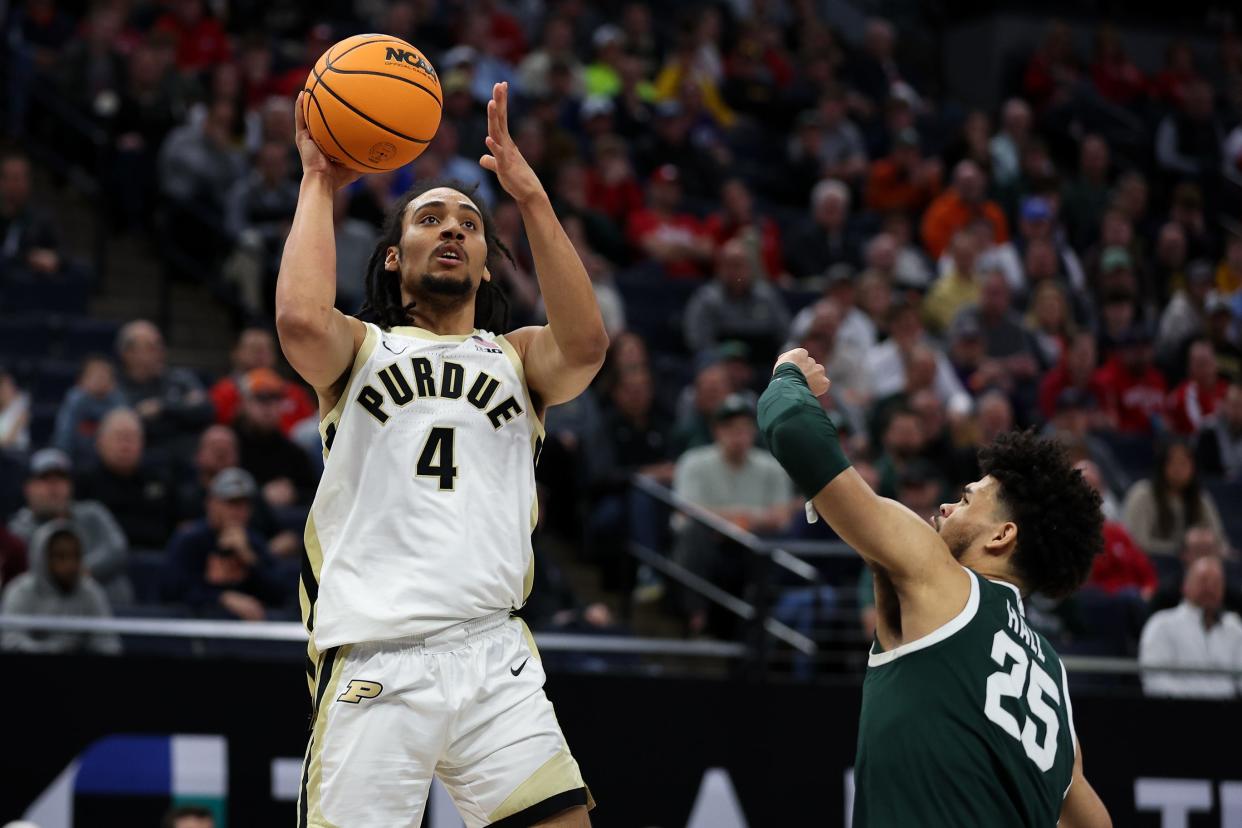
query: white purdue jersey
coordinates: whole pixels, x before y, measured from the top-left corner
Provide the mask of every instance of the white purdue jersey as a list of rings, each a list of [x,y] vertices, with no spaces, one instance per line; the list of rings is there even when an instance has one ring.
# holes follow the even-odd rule
[[[520,358],[506,338],[482,330],[470,335],[439,336],[411,326],[384,331],[371,323],[338,403],[320,423],[326,465],[306,524],[306,557],[301,580],[303,618],[319,653],[338,645],[433,633],[454,624],[524,604],[533,572],[531,537],[537,510],[534,469],[544,432],[527,390]]]

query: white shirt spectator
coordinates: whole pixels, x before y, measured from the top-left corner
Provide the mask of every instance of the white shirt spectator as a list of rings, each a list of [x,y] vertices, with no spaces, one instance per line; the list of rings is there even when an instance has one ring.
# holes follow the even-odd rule
[[[1191,698],[1234,698],[1240,692],[1239,678],[1226,675],[1163,672],[1146,669],[1152,665],[1242,670],[1242,621],[1236,613],[1224,612],[1213,626],[1205,629],[1203,610],[1188,601],[1183,601],[1178,607],[1155,613],[1143,628],[1139,652],[1140,664],[1145,668],[1141,678],[1146,695]]]

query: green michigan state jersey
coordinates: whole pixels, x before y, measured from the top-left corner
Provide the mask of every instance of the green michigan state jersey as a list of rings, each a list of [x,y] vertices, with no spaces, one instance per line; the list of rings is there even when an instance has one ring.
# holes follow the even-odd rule
[[[971,577],[970,598],[960,614],[937,631],[885,653],[874,644],[865,678],[856,764],[854,827],[867,828],[991,826],[1055,828],[1071,780],[1075,757],[1075,739],[1064,667],[1046,640],[1027,625],[1018,589],[1006,583],[989,581],[968,570]]]

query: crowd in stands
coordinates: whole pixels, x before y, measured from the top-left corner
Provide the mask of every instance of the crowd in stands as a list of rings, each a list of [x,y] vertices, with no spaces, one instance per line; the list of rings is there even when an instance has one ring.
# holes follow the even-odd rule
[[[1033,428],[1061,440],[1104,497],[1106,546],[1085,589],[1061,606],[1037,606],[1032,616],[1066,651],[1136,653],[1145,616],[1187,578],[1182,611],[1213,625],[1231,617],[1192,609],[1242,589],[1242,233],[1242,37],[1229,30],[1169,41],[1164,66],[1138,67],[1117,30],[1101,25],[1088,45],[1066,24],[1052,23],[995,111],[962,109],[927,62],[909,62],[896,27],[878,17],[847,37],[804,2],[680,5],[673,15],[642,2],[355,3],[350,11],[181,0],[88,3],[30,0],[15,4],[5,25],[16,50],[8,75],[24,84],[6,116],[15,137],[46,137],[35,98],[53,89],[107,138],[101,178],[115,232],[147,234],[170,278],[204,280],[233,308],[239,331],[230,373],[214,382],[167,363],[160,328],[138,319],[118,330],[112,353],[72,353],[77,376],[59,399],[40,398],[41,381],[9,358],[0,374],[0,447],[6,454],[8,532],[0,536],[5,605],[99,612],[136,603],[241,619],[293,617],[302,524],[322,465],[313,396],[283,369],[271,331],[274,277],[297,194],[291,103],[311,64],[337,38],[381,30],[419,45],[439,71],[445,116],[436,139],[410,168],[364,177],[336,199],[338,307],[358,312],[364,267],[386,209],[411,182],[448,176],[478,187],[516,264],[495,274],[510,300],[514,326],[542,320],[538,286],[517,211],[478,164],[492,82],[511,83],[514,138],[543,181],[593,281],[613,343],[604,370],[586,395],[551,411],[539,476],[549,502],[548,530],[569,538],[612,589],[647,597],[664,593],[658,577],[632,566],[625,544],[637,542],[738,591],[749,577],[738,553],[694,524],[675,522],[627,483],[639,471],[758,535],[831,539],[828,527],[808,524],[788,481],[756,440],[752,404],[780,350],[804,346],[834,380],[824,400],[859,471],[882,493],[927,514],[977,474],[975,449],[1009,428]],[[61,250],[61,228],[32,194],[29,157],[10,150],[0,164],[0,235],[5,303],[39,283],[63,296],[91,290],[92,275]],[[690,633],[717,632],[693,596],[670,596]],[[824,571],[837,596],[852,594],[859,569]],[[1170,645],[1149,626],[1143,648]]]

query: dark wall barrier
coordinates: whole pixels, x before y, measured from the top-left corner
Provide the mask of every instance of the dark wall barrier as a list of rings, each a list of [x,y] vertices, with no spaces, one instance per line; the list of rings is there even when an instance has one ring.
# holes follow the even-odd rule
[[[177,661],[0,656],[0,823],[18,818],[40,799],[41,828],[141,828],[154,825],[170,801],[201,801],[219,809],[228,828],[290,826],[309,711],[304,677],[294,665],[220,660]],[[563,728],[600,805],[593,818],[596,826],[686,826],[693,807],[709,768],[725,770],[748,826],[844,826],[849,771],[853,758],[859,700],[858,688],[554,675],[548,685]],[[1088,775],[1111,809],[1115,825],[1142,828],[1242,826],[1242,703],[1200,703],[1093,697],[1080,692],[1073,702]],[[731,812],[728,795],[716,797],[717,814]],[[719,815],[697,825],[728,828]],[[442,811],[431,824],[451,825]]]

